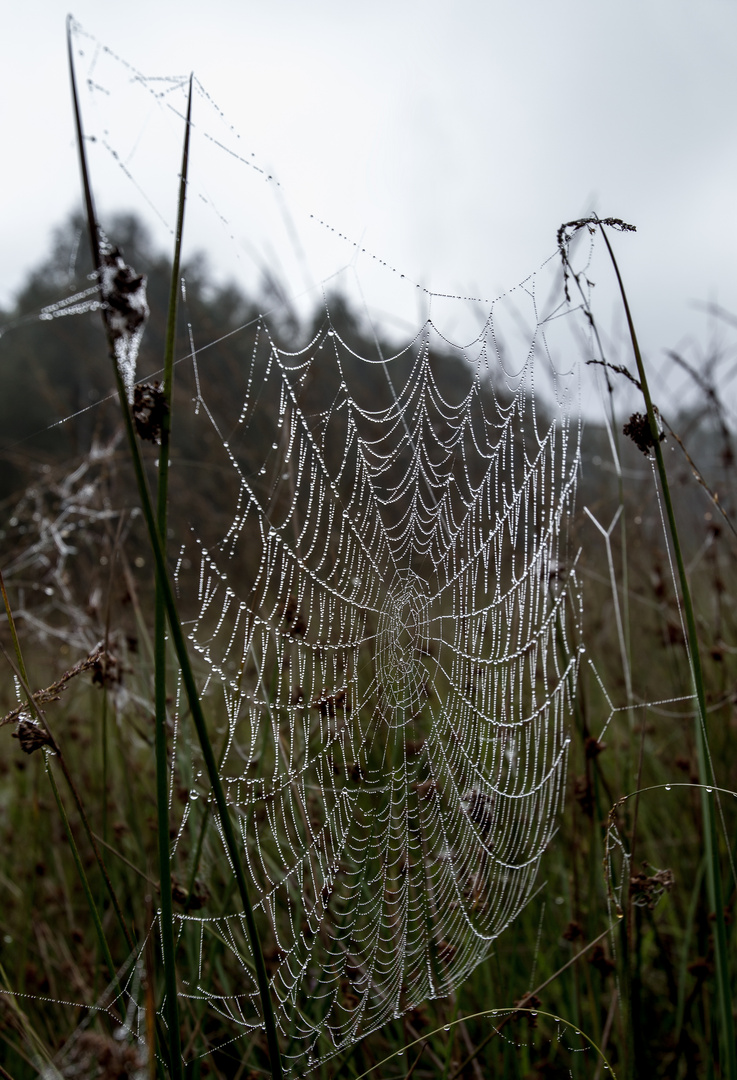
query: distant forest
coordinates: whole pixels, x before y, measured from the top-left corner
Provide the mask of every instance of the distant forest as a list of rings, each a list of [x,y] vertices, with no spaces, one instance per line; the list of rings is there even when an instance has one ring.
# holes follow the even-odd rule
[[[39,317],[43,310],[93,286],[87,239],[81,214],[72,216],[55,231],[48,258],[21,285],[14,308],[0,313],[0,497],[8,519],[26,491],[42,481],[70,474],[95,446],[110,445],[121,425],[99,312],[90,311],[59,317]],[[235,284],[215,284],[202,255],[185,265],[186,304],[180,304],[177,357],[188,356],[188,323],[193,329],[195,347],[209,346],[198,369],[202,396],[215,415],[232,410],[242,384],[244,367],[252,353],[262,311],[275,308],[282,313],[268,327],[281,346],[302,349],[328,319],[321,300],[307,324],[300,324],[274,282],[265,282],[262,296],[247,297]],[[699,547],[711,503],[703,487],[692,483],[694,462],[730,514],[733,464],[732,437],[717,396],[705,385],[695,407],[669,420],[687,447],[691,460],[678,448],[668,459],[682,483],[681,508],[689,544]],[[192,427],[193,372],[191,362],[178,365],[175,383],[174,449],[179,461],[191,467],[173,471],[172,527],[186,530],[192,513],[231,515],[228,495],[208,471],[209,454],[222,450],[220,439],[195,443]],[[154,249],[145,225],[134,215],[120,214],[108,224],[107,233],[136,271],[147,274],[150,314],[139,354],[138,379],[148,378],[162,366],[171,265],[167,257]],[[588,420],[583,426],[578,506],[590,505],[603,520],[619,500],[619,486],[606,427]],[[621,430],[628,418],[621,416],[614,435],[624,470],[642,482],[628,484],[628,498],[640,527],[635,537],[647,546],[661,533],[647,460]],[[331,325],[357,356],[377,359],[377,341],[339,294],[329,301]],[[433,369],[442,395],[450,401],[467,376],[459,353],[438,357]],[[305,391],[305,408],[318,410],[328,391],[316,368]],[[135,505],[133,486],[125,465],[115,480],[121,505]],[[379,404],[387,383],[376,375],[376,387],[366,388],[366,365],[361,372],[363,400],[375,392]],[[505,391],[489,385],[489,409]],[[0,540],[11,541],[6,527]],[[385,343],[385,355],[397,350]],[[411,363],[411,351],[401,362]]]

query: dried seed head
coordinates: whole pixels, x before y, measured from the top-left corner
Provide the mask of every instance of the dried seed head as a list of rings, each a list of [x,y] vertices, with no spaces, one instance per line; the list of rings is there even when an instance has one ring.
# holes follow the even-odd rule
[[[140,438],[158,445],[161,443],[162,424],[168,412],[168,405],[163,389],[158,381],[151,383],[140,383],[135,386],[132,412],[136,430]]]
[[[13,737],[18,739],[22,750],[27,754],[31,754],[44,746],[49,746],[53,748],[53,741],[50,735],[41,726],[26,718],[19,720],[17,731],[13,733]]]
[[[671,891],[675,884],[675,878],[671,868],[659,869],[650,866],[647,862],[642,862],[642,869],[630,877],[630,892],[635,906],[646,907],[652,911],[664,894]],[[652,873],[647,872],[652,869]]]
[[[598,740],[592,736],[588,736],[585,741],[585,755],[587,759],[592,759],[596,757],[606,749],[606,744]]]
[[[118,248],[106,243],[101,254],[100,287],[104,302],[105,319],[114,349],[116,361],[124,384],[129,403],[133,405],[133,391],[138,351],[149,309],[146,297],[146,276],[137,274],[126,264]]]
[[[104,687],[113,687],[123,682],[123,668],[118,658],[108,649],[100,649],[91,664],[92,670],[92,683]]]
[[[633,413],[623,428],[623,433],[631,439],[642,453],[649,457],[650,451],[655,445],[648,417],[640,413]],[[661,430],[657,439],[662,442],[665,438],[665,433]]]

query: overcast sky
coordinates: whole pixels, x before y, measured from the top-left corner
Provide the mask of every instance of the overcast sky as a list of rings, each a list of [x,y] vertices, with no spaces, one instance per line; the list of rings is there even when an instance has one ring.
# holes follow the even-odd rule
[[[593,210],[637,224],[638,233],[617,243],[645,347],[652,352],[681,345],[688,334],[707,339],[707,319],[692,303],[715,301],[737,314],[737,2],[733,0],[376,0],[209,0],[202,2],[76,0],[72,13],[84,29],[146,76],[186,76],[191,69],[228,120],[224,125],[201,95],[195,99],[194,186],[210,214],[191,212],[189,247],[210,248],[216,268],[247,277],[247,262],[270,265],[292,291],[308,288],[351,259],[351,247],[314,221],[320,218],[397,269],[371,299],[389,318],[411,320],[398,274],[433,291],[490,298],[535,270],[554,250],[557,225]],[[47,252],[51,231],[80,200],[66,60],[65,6],[52,0],[5,6],[0,51],[5,146],[3,240],[0,250],[0,302],[7,305],[24,275]],[[130,207],[146,213],[161,243],[173,218],[180,124],[171,109],[151,118],[151,87],[139,95],[126,69],[95,53],[90,41],[80,62],[80,78],[100,76],[100,85],[85,96],[87,130],[98,135],[91,164],[103,208]],[[207,135],[227,142],[282,185],[262,206],[252,184],[266,186],[262,174],[219,164]],[[232,264],[222,253],[223,233],[232,234],[239,254]],[[369,290],[373,269],[364,261],[357,265]],[[111,151],[122,156],[132,180],[124,174]],[[170,127],[171,145],[160,132],[165,121]],[[596,294],[608,305],[607,285]]]

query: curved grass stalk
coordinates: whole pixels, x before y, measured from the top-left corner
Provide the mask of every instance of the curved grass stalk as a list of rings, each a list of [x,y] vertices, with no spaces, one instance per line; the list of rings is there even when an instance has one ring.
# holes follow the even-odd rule
[[[521,1007],[502,1008],[484,1010],[457,1018],[445,1025],[427,1033],[381,1060],[359,1075],[355,1080],[362,1080],[395,1059],[401,1054],[421,1044],[425,1044],[432,1036],[446,1033],[450,1027],[462,1024],[469,1020],[485,1017],[503,1017],[501,1023],[497,1026],[477,1049],[475,1054],[466,1059],[462,1064],[451,1076],[448,1080],[459,1080],[461,1075],[482,1047],[488,1043],[501,1029],[509,1018],[521,1013],[528,1014],[537,1017],[544,1017],[566,1026],[584,1039],[598,1056],[612,1080],[617,1080],[617,1076],[603,1051],[591,1037],[577,1025],[562,1017],[544,1010]],[[408,1075],[412,1075],[417,1064],[415,1060]]]
[[[172,640],[182,674],[182,680],[220,817],[223,835],[240,896],[254,960],[263,1013],[272,1076],[277,1080],[283,1077],[277,1033],[267,973],[244,872],[216,760],[213,751],[177,608],[158,525],[129,406],[127,389],[116,357],[115,336],[107,308],[103,305],[102,314],[131,458],[156,569],[156,578],[169,624]],[[71,22],[68,26],[68,48],[79,157],[93,260],[101,287],[103,265],[100,247],[100,233],[95,213],[86,155],[71,44]],[[175,1060],[178,1056],[172,1052],[171,1059]]]
[[[647,414],[661,489],[677,566],[686,621],[689,663],[697,702],[696,735],[699,773],[702,786],[701,798],[707,866],[706,874],[709,902],[714,916],[715,930],[716,989],[720,1026],[724,1073],[730,1080],[737,1080],[737,1048],[735,1037],[722,883],[719,862],[719,848],[714,806],[708,790],[715,787],[715,778],[708,743],[706,698],[695,617],[661,446],[659,426],[651,397],[645,369],[626,293],[615,256],[604,227],[607,222],[595,218],[604,240],[614,268],[624,308]]]

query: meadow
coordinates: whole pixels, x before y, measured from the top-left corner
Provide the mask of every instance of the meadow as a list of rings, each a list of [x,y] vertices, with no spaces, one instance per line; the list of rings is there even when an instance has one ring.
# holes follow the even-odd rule
[[[38,319],[56,300],[80,222],[60,232],[53,258],[28,281],[2,337],[6,449],[0,534],[5,607],[3,703],[0,1010],[0,1075],[7,1077],[255,1077],[280,1074],[281,1056],[294,1076],[336,1077],[726,1077],[737,1080],[733,1026],[737,680],[733,419],[720,390],[733,361],[734,345],[670,360],[649,374],[652,400],[621,411],[634,378],[648,392],[642,357],[605,354],[603,420],[583,424],[575,467],[577,498],[560,502],[563,527],[539,602],[551,604],[550,663],[565,708],[565,793],[526,900],[484,954],[461,964],[467,942],[431,940],[431,978],[444,991],[406,1008],[336,1053],[323,1015],[355,1016],[359,1000],[373,1001],[365,968],[344,957],[335,976],[335,927],[350,917],[349,896],[369,896],[369,881],[386,873],[384,901],[430,871],[413,822],[384,856],[367,840],[364,865],[345,847],[332,901],[314,886],[309,902],[325,916],[313,930],[306,910],[309,881],[294,892],[279,877],[280,859],[337,816],[342,791],[365,785],[354,804],[370,820],[392,819],[392,798],[370,780],[402,757],[415,780],[408,820],[433,799],[452,817],[420,762],[446,702],[420,701],[432,665],[442,668],[444,696],[453,696],[453,666],[441,660],[456,638],[440,636],[412,670],[412,734],[368,735],[382,695],[401,697],[396,665],[380,687],[325,657],[331,637],[301,660],[327,602],[289,582],[264,585],[253,608],[272,631],[240,657],[216,649],[218,634],[238,636],[238,618],[194,599],[198,564],[186,535],[193,519],[231,542],[230,579],[259,587],[264,561],[242,504],[277,449],[285,408],[248,394],[271,377],[271,355],[299,357],[281,372],[305,421],[302,460],[321,459],[344,506],[352,507],[359,435],[322,408],[343,386],[319,366],[321,343],[339,342],[343,378],[361,385],[374,409],[397,405],[373,367],[358,364],[377,344],[338,296],[316,308],[311,327],[283,324],[271,330],[280,348],[260,354],[258,305],[191,268],[148,250],[139,222],[120,218],[108,232],[127,260],[100,238],[90,186],[85,190],[92,261],[75,269],[80,289],[92,268],[103,283],[102,308],[65,319]],[[291,1031],[268,1016],[278,974],[309,936],[326,972],[308,971],[312,996]],[[150,313],[139,362],[163,358],[164,378],[135,394],[125,382],[125,354],[143,322],[137,275],[146,272]],[[288,439],[270,519],[309,522],[314,490],[293,475]],[[187,318],[204,340],[221,343],[212,361],[173,375],[177,341],[187,337],[177,299],[185,277]],[[342,550],[342,520],[315,518],[313,545],[299,566],[314,582],[326,551]],[[456,356],[441,351],[423,361],[438,402],[449,403],[465,371]],[[674,366],[689,373],[695,390],[679,413],[662,417],[656,407]],[[475,837],[492,850],[497,810],[462,793]],[[511,442],[519,456],[507,465],[510,488],[520,490],[527,474],[519,464],[533,431],[525,415]],[[225,416],[240,397],[252,403],[245,440],[223,439]],[[606,224],[591,219],[559,235],[569,292],[580,283],[566,253],[575,230],[605,235]],[[484,384],[473,399],[485,415],[512,413],[513,399]],[[243,699],[277,720],[273,743],[232,706]],[[296,759],[309,781],[278,816],[275,778],[293,783]],[[423,353],[408,348],[391,370],[397,386],[411,386]],[[530,709],[541,674],[509,664],[520,680],[519,709]],[[488,883],[462,899],[481,925],[491,902]],[[504,835],[528,834],[541,807],[532,801]],[[250,905],[272,881],[283,887],[284,906]],[[401,536],[402,506],[388,501],[386,534]],[[471,464],[480,429],[469,424],[461,461]],[[337,741],[339,724],[359,730],[367,747]],[[285,674],[291,664],[310,691],[295,699]],[[521,526],[533,546],[529,506],[517,494]],[[473,729],[468,685],[457,692],[469,732]],[[366,712],[337,695],[344,675]],[[461,831],[432,855],[452,862]],[[361,640],[386,640],[368,613]],[[385,475],[388,491],[404,477],[398,457]],[[114,375],[118,399],[88,411],[85,404],[106,397]],[[187,167],[185,142],[178,235],[183,229]],[[460,513],[465,495],[460,479],[446,518]],[[439,623],[468,614],[456,607],[433,615]],[[513,581],[513,551],[496,569]],[[301,1021],[315,1036],[301,1055]],[[49,409],[74,420],[54,429]],[[452,756],[455,736],[449,730],[441,750]],[[351,943],[372,924],[352,923]],[[20,432],[38,430],[29,453]],[[517,633],[527,608],[511,614]],[[502,754],[490,746],[484,770]],[[578,657],[575,684],[565,664]],[[481,478],[466,468],[470,490]]]

